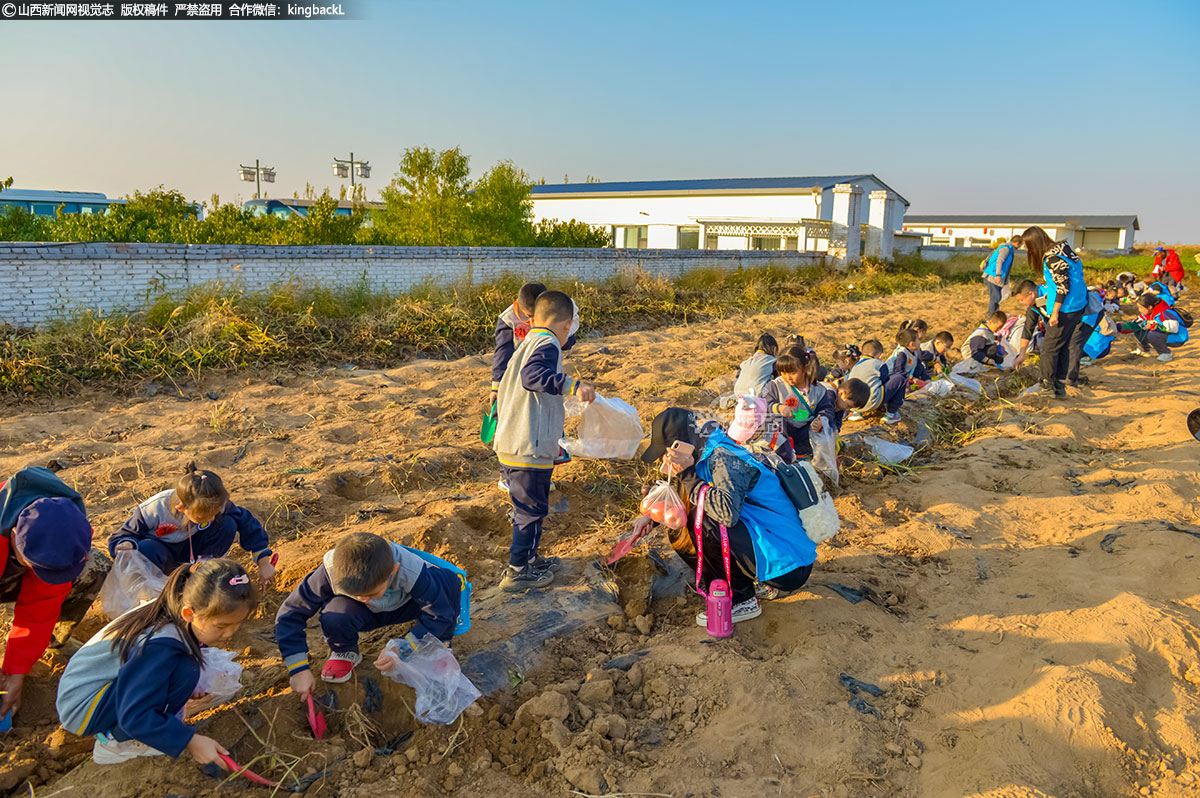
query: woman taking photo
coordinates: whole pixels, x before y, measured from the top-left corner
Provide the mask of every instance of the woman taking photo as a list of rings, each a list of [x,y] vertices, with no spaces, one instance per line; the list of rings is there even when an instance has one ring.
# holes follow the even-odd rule
[[[1041,227],[1031,226],[1021,234],[1021,242],[1027,252],[1030,268],[1042,265],[1045,287],[1047,320],[1041,355],[1041,380],[1044,390],[1053,390],[1055,397],[1066,396],[1064,381],[1069,375],[1078,375],[1079,363],[1086,338],[1085,329],[1080,322],[1087,305],[1087,289],[1081,260],[1067,243],[1053,241]]]

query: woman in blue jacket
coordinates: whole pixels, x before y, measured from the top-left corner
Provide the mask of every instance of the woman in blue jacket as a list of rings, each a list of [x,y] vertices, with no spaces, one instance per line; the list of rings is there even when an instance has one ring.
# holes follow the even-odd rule
[[[1046,390],[1053,390],[1055,397],[1066,396],[1064,381],[1069,374],[1077,374],[1087,336],[1080,322],[1087,306],[1087,289],[1081,260],[1067,243],[1053,241],[1041,227],[1031,226],[1021,234],[1022,245],[1026,248],[1031,267],[1041,264],[1044,275],[1047,319],[1041,355],[1042,386]]]
[[[720,527],[725,525],[729,542],[732,619],[736,623],[761,615],[754,584],[759,583],[769,597],[801,588],[810,576],[816,556],[816,544],[808,538],[796,509],[771,470],[725,434],[714,421],[698,429],[694,413],[680,408],[667,408],[653,421],[651,443],[641,458],[648,464],[662,459],[670,472],[680,477],[684,502],[688,505],[688,526],[683,530],[670,530],[670,545],[693,570],[698,562],[693,530],[701,491],[708,487],[702,524],[703,560],[700,574],[705,585],[718,578],[725,579]],[[698,625],[706,625],[706,614],[702,611],[697,618]],[[649,527],[650,519],[639,519],[634,528],[640,525]],[[692,449],[674,447],[676,441],[691,445]]]
[[[1016,250],[1021,246],[1021,236],[1013,236],[1011,240],[996,247],[982,265],[983,278],[987,285],[989,293],[989,305],[985,318],[989,317],[998,309],[1002,300],[1004,288],[1008,285],[1010,272],[1013,264]]]

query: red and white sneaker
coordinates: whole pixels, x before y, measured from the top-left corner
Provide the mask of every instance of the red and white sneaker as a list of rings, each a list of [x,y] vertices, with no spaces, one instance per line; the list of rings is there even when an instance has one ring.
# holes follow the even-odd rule
[[[362,660],[361,654],[357,652],[332,652],[321,671],[321,677],[324,682],[338,684],[347,682],[351,678],[354,669]]]

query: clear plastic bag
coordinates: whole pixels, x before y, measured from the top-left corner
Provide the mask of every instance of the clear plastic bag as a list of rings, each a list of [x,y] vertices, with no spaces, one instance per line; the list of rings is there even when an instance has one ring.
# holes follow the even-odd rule
[[[662,523],[670,529],[683,529],[687,523],[687,517],[686,508],[677,492],[668,480],[661,480],[646,494],[641,503],[642,514],[658,523]]]
[[[417,648],[403,660],[399,652],[410,647],[407,641],[391,639],[385,647],[382,655],[392,661],[380,671],[393,680],[413,687],[416,693],[415,714],[420,721],[436,725],[448,725],[457,719],[465,709],[481,697],[481,693],[463,673],[453,653],[439,639],[427,634],[417,642]]]
[[[952,373],[949,377],[955,384],[971,392],[978,394],[982,394],[982,385],[979,380]]]
[[[593,402],[585,404],[568,399],[565,405],[568,417],[581,406],[581,419],[577,432],[577,437],[560,439],[560,444],[571,456],[598,459],[633,459],[645,435],[637,410],[621,399],[597,396]]]
[[[821,487],[821,481],[813,464],[800,460],[796,465],[808,472],[810,479],[819,491],[819,497],[816,503],[798,512],[807,537],[815,543],[821,543],[833,537],[840,529],[840,517],[830,494]]]
[[[204,695],[203,699],[192,703],[190,707],[193,713],[220,705],[231,699],[242,687],[240,677],[244,667],[233,660],[238,655],[234,652],[215,648],[205,648],[202,653],[204,660],[199,679],[194,693]]]
[[[99,594],[103,611],[110,619],[114,619],[145,602],[156,599],[165,585],[167,577],[141,553],[136,550],[119,550]]]
[[[951,381],[944,379],[936,379],[928,382],[921,388],[908,395],[908,398],[943,398],[949,395],[954,387]]]
[[[914,448],[905,444],[893,442],[870,436],[866,436],[861,439],[872,451],[882,463],[900,463],[912,456],[916,452]]]
[[[828,477],[834,485],[839,485],[840,477],[837,456],[837,442],[835,433],[825,425],[820,432],[815,431],[810,424],[809,431],[813,455],[812,461],[814,466]]]

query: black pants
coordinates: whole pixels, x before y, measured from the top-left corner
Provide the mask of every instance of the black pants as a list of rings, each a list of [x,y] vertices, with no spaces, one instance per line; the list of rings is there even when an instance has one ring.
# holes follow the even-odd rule
[[[1080,361],[1083,355],[1083,349],[1096,327],[1080,321],[1072,335],[1069,347],[1069,360],[1066,378],[1068,384],[1075,386],[1078,382],[1080,366]]]
[[[887,413],[898,413],[904,403],[909,381],[908,374],[904,371],[898,371],[897,373],[889,375],[888,380],[883,384],[881,404]]]
[[[734,605],[753,598],[756,579],[756,560],[750,536],[745,524],[740,522],[727,530],[730,548],[730,587],[732,601]],[[702,528],[704,561],[701,576],[704,589],[715,578],[725,579],[719,524],[707,513]],[[697,554],[692,530],[695,518],[694,513],[689,516],[688,528],[683,530],[669,530],[670,545],[694,573],[697,562]],[[798,589],[807,582],[813,567],[810,563],[763,583],[787,592]]]
[[[1041,371],[1042,381],[1057,390],[1062,389],[1072,361],[1072,348],[1075,352],[1074,359],[1076,377],[1078,373],[1078,364],[1085,338],[1076,340],[1075,336],[1083,314],[1083,309],[1068,313],[1060,311],[1058,317],[1058,326],[1046,323],[1041,355]]]
[[[513,532],[510,550],[509,565],[518,568],[523,567],[537,556],[544,520],[549,513],[549,498],[552,475],[552,469],[517,468],[501,465],[501,473],[508,485],[512,509],[510,514],[513,526]]]
[[[990,282],[986,282],[989,293],[989,304],[987,314],[984,318],[990,317],[992,313],[999,309],[1003,287]]]

